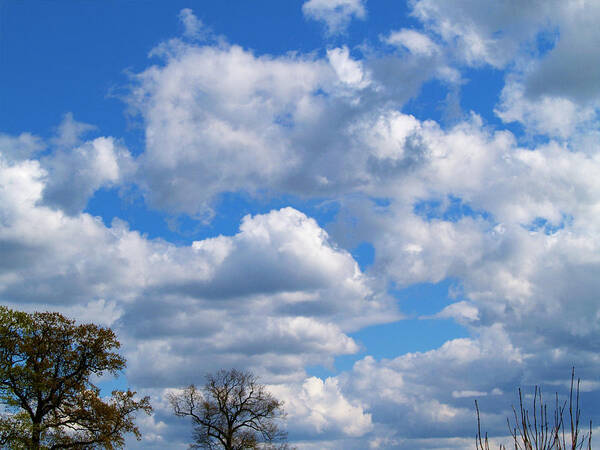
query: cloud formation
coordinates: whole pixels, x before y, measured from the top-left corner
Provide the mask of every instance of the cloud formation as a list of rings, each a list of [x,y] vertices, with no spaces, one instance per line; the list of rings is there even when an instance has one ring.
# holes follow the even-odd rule
[[[47,173],[38,162],[29,160],[14,162],[2,158],[0,177],[3,211],[0,233],[4,258],[1,272],[0,295],[3,301],[32,308],[40,305],[83,315],[82,305],[87,305],[88,312],[97,311],[119,330],[123,339],[130,343],[128,376],[131,382],[161,386],[191,382],[199,366],[217,368],[234,364],[255,367],[257,371],[284,377],[302,376],[305,364],[330,364],[334,355],[355,353],[359,346],[344,333],[369,324],[385,322],[399,317],[390,298],[376,292],[349,253],[336,247],[314,220],[294,209],[288,208],[244,219],[237,235],[210,238],[185,247],[178,247],[160,240],[149,240],[117,219],[107,228],[101,220],[84,213],[68,215],[43,203]],[[195,355],[196,363],[190,363],[190,347],[204,349]],[[156,361],[149,371],[148,360]],[[252,328],[252,339],[246,334]]]
[[[333,35],[344,32],[353,18],[362,19],[366,18],[367,11],[365,6],[366,0],[308,0],[302,6],[302,11],[307,18],[323,22],[326,25],[328,34]]]
[[[98,320],[117,329],[128,361],[127,381],[151,394],[159,406],[157,416],[144,423],[147,449],[181,441],[181,429],[170,417],[164,393],[197,380],[200,373],[228,366],[254,369],[290,406],[290,430],[301,438],[303,448],[464,448],[473,430],[473,397],[479,397],[487,426],[499,433],[516,385],[544,382],[562,386],[573,362],[591,390],[599,367],[600,310],[596,294],[600,289],[598,100],[596,6],[586,2],[485,2],[420,0],[410,3],[419,27],[400,26],[360,49],[341,45],[310,54],[265,55],[225,41],[197,44],[204,27],[188,8],[179,13],[187,40],[171,39],[152,51],[160,61],[135,75],[127,101],[140,115],[145,133],[145,150],[134,158],[121,140],[108,136],[86,137],[95,129],[66,115],[54,138],[45,139],[26,133],[0,136],[0,300],[23,309],[57,309],[84,320]],[[148,237],[117,218],[109,225],[83,211],[98,188],[139,186],[148,205],[164,212],[207,219],[224,193],[248,193],[252,196],[327,199],[340,207],[327,231],[299,209],[287,207],[244,217],[237,232],[179,245]],[[321,379],[307,375],[307,366],[334,367],[335,356],[356,354],[362,348],[350,334],[365,327],[403,319],[389,290],[452,279],[457,287],[441,310],[427,317],[459,322],[471,336],[449,340],[438,348],[379,360],[367,354],[349,370]],[[503,123],[517,122],[525,132],[492,125],[474,111],[446,125],[407,112],[425,82],[434,80],[456,94],[473,71],[491,68],[502,72],[505,80],[494,110]],[[310,1],[303,4],[304,16],[325,22],[330,33],[342,32],[352,18],[367,19],[364,1]],[[362,271],[348,250],[363,242],[373,244],[374,264]]]
[[[301,432],[318,436],[327,432],[330,437],[335,435],[340,436],[360,437],[371,431],[373,427],[371,420],[371,415],[364,412],[364,408],[359,404],[353,404],[342,394],[338,385],[338,380],[334,378],[321,379],[316,377],[309,377],[299,387],[289,388],[278,386],[273,386],[273,392],[286,402],[286,406],[290,412],[296,428],[290,431],[297,433]]]

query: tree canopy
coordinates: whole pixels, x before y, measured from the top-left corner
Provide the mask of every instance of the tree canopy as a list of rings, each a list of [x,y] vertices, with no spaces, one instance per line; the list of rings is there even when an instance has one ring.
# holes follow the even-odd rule
[[[76,325],[74,321],[66,318],[60,314],[48,312],[24,313],[0,306],[0,400],[5,406],[5,411],[0,417],[0,445],[14,449],[118,448],[124,445],[124,434],[132,433],[139,439],[140,433],[134,422],[135,413],[140,410],[149,414],[152,410],[148,396],[136,401],[135,391],[114,391],[109,399],[100,398],[100,389],[90,380],[93,375],[100,376],[106,373],[116,375],[125,368],[126,360],[115,351],[121,347],[113,331],[93,324]]]
[[[258,449],[261,445],[270,447],[274,443],[285,441],[286,434],[280,427],[280,421],[285,418],[282,402],[273,397],[251,372],[240,371],[233,369],[207,375],[204,387],[199,389],[191,385],[178,394],[172,394],[169,399],[176,415],[183,417],[191,417],[194,424],[194,447],[212,449],[223,448],[227,450]]]

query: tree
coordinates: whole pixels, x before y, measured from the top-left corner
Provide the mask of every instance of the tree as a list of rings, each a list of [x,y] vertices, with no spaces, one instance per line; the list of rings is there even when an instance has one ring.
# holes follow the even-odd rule
[[[191,417],[194,424],[194,436],[195,444],[191,448],[200,448],[213,449],[222,448],[229,450],[256,449],[263,445],[273,448],[272,444],[285,441],[286,433],[280,429],[279,422],[285,418],[283,403],[272,396],[251,372],[231,369],[207,375],[205,386],[200,390],[193,385],[189,386],[180,393],[170,395],[169,400],[176,416]],[[282,448],[287,448],[284,443]]]
[[[552,423],[549,421],[547,404],[543,401],[541,389],[536,385],[534,392],[532,414],[524,406],[521,390],[519,387],[519,414],[513,405],[514,426],[507,417],[508,426],[515,449],[532,450],[568,450],[584,449],[591,450],[592,430],[592,422],[589,423],[589,432],[585,433],[581,430],[580,421],[581,412],[579,407],[580,399],[580,378],[577,381],[574,400],[574,381],[575,373],[573,367],[571,377],[570,393],[568,401],[568,421],[565,425],[565,412],[567,401],[560,405],[557,392],[555,398],[555,406]],[[479,407],[477,401],[475,401],[477,421],[476,450],[490,450],[487,433],[482,437]],[[506,446],[500,444],[500,450],[506,450]],[[564,431],[568,426],[567,433]]]
[[[120,346],[113,331],[93,324],[78,325],[58,313],[38,312],[32,314],[16,311],[0,306],[0,400],[5,406],[5,411],[0,417],[0,444],[2,448],[21,449],[39,449],[100,448],[113,449],[124,445],[124,433],[132,433],[140,440],[140,433],[134,422],[134,413],[140,410],[149,414],[152,410],[147,397],[137,401],[133,391],[113,391],[109,400],[100,398],[100,389],[92,383],[91,377],[109,373],[115,375],[125,367],[125,359],[115,352]]]

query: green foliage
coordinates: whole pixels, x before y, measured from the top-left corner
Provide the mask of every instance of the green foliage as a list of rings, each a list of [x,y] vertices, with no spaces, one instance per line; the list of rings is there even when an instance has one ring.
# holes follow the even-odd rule
[[[115,335],[111,329],[89,324],[79,325],[59,314],[47,312],[30,314],[0,307],[0,400],[5,406],[6,412],[0,416],[0,444],[11,449],[107,448],[111,449],[123,446],[125,433],[133,433],[139,440],[140,434],[134,423],[135,412],[140,410],[149,414],[152,410],[147,397],[137,401],[134,392],[113,391],[111,398],[107,400],[100,398],[100,389],[89,380],[94,375],[99,376],[106,373],[116,375],[125,368],[125,359],[114,351],[120,347]]]

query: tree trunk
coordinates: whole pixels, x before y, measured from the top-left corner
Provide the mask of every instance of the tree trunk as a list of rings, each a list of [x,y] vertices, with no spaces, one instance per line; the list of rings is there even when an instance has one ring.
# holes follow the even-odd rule
[[[32,426],[32,433],[31,440],[32,450],[38,450],[40,449],[41,429],[41,424],[39,423],[33,423]]]
[[[226,439],[226,449],[224,450],[233,450],[233,430],[229,426],[227,431],[228,431]]]

